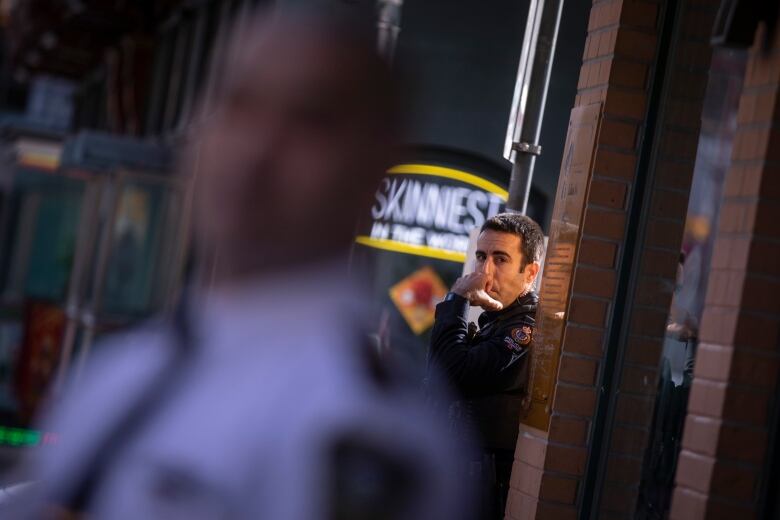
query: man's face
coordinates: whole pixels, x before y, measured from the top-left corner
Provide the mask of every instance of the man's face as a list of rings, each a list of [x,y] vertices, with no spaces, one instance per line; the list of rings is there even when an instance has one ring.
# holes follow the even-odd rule
[[[512,304],[532,283],[536,273],[535,264],[529,264],[521,272],[521,266],[524,260],[521,251],[521,238],[511,233],[507,233],[490,230],[485,230],[478,236],[476,255],[476,271],[488,275],[489,282],[486,291],[490,296],[502,303],[505,308]]]
[[[365,90],[366,61],[343,44],[335,43],[325,35],[296,28],[294,24],[270,28],[245,42],[226,71],[225,87],[204,120],[196,140],[198,179],[196,195],[196,228],[203,243],[219,248],[218,254],[232,256],[230,263],[246,264],[245,271],[259,266],[276,266],[314,259],[344,249],[351,242],[357,217],[366,205],[387,165],[391,145],[378,117]]]

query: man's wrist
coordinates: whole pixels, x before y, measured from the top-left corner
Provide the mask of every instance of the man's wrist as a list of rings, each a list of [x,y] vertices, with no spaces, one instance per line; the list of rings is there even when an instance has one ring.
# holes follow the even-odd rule
[[[466,299],[464,296],[456,292],[452,291],[451,291],[446,294],[446,295],[443,301],[465,301]]]
[[[469,306],[469,300],[455,292],[449,292],[444,298],[436,307],[436,320],[447,317],[453,318],[456,316],[463,318],[467,317]]]

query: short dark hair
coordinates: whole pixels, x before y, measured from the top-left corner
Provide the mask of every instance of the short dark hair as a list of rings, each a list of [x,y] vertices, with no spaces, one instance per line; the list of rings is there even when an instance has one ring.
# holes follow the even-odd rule
[[[542,229],[534,220],[527,216],[515,213],[500,213],[488,219],[482,226],[480,231],[490,230],[513,234],[517,236],[521,239],[521,245],[520,250],[523,256],[521,269],[525,269],[526,264],[534,262],[540,262],[544,253],[544,235]]]

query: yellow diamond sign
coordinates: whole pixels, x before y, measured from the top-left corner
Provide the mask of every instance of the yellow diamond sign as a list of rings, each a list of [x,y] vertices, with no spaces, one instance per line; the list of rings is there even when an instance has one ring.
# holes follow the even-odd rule
[[[447,289],[444,283],[437,273],[430,267],[426,266],[408,276],[390,288],[389,293],[390,297],[413,332],[419,335],[434,324],[435,307],[446,295]]]

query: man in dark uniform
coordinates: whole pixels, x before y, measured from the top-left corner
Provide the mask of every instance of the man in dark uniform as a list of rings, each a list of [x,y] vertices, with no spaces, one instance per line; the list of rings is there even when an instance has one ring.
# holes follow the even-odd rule
[[[472,430],[481,438],[484,456],[475,466],[480,468],[478,477],[486,491],[485,518],[502,518],[507,494],[523,399],[526,390],[528,349],[532,340],[538,298],[533,290],[544,248],[543,233],[537,223],[524,215],[504,213],[494,216],[483,224],[477,243],[475,271],[458,279],[444,300],[437,306],[429,356],[429,365],[448,381],[459,399],[451,404],[449,412],[454,428]],[[470,305],[482,307],[485,311],[478,318],[479,325],[468,323],[467,314]]]

